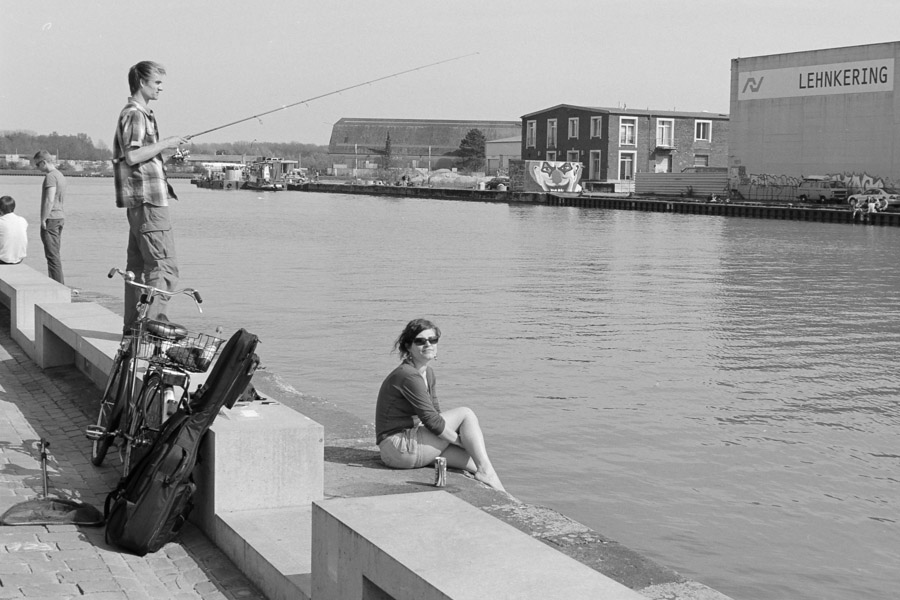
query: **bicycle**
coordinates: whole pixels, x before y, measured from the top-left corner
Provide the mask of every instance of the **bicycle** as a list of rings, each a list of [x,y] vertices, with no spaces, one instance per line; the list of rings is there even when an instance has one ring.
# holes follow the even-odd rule
[[[138,304],[138,316],[132,326],[124,332],[103,392],[97,423],[87,428],[86,435],[92,442],[91,462],[101,467],[110,448],[116,440],[120,441],[119,451],[125,478],[155,440],[165,420],[181,406],[189,412],[190,373],[201,373],[207,370],[224,340],[210,335],[190,332],[181,325],[147,318],[148,308],[155,297],[162,296],[169,298],[182,294],[191,297],[200,312],[202,299],[195,289],[187,288],[170,292],[135,282],[134,273],[114,268],[108,272],[109,279],[119,273],[126,283],[142,290]],[[138,377],[138,361],[146,362],[146,369],[141,381],[140,391],[136,394],[136,381]],[[182,391],[176,397],[176,388]]]

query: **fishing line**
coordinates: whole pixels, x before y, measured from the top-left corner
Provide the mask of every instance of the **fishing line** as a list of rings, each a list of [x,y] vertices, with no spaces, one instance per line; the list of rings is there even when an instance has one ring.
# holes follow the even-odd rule
[[[296,106],[308,103],[313,101],[360,87],[413,72],[479,54],[477,51],[469,54],[459,56],[432,63],[395,73],[357,84],[289,104],[238,120],[194,134],[186,136],[187,140],[241,123]]]

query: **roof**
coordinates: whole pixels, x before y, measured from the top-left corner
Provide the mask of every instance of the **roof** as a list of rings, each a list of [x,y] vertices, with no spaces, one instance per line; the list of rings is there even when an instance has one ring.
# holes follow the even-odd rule
[[[522,139],[521,136],[515,136],[513,137],[509,137],[498,139],[486,140],[486,143],[504,143],[521,142]]]
[[[884,42],[846,46],[812,49],[790,52],[734,58],[731,60],[740,63],[741,60],[762,59],[776,57],[782,57],[795,56],[807,54],[826,53],[836,51],[840,52],[854,49],[869,48],[873,48],[878,46],[882,46],[888,49],[892,46],[900,45],[900,41],[892,41],[888,42]]]
[[[689,118],[700,119],[728,119],[730,115],[721,113],[713,113],[705,111],[696,112],[686,111],[677,111],[642,109],[630,109],[626,107],[617,108],[603,107],[590,107],[565,104],[560,104],[555,106],[530,113],[522,116],[523,119],[553,111],[562,108],[568,108],[590,112],[594,112],[615,115],[628,115]]]
[[[232,163],[249,163],[260,157],[254,154],[240,155],[241,154],[231,155],[195,154],[191,153],[184,159],[188,162],[209,162]]]
[[[461,141],[471,129],[479,129],[488,141],[521,135],[522,127],[521,121],[495,121],[431,119],[343,118],[333,125],[329,149],[329,154],[368,154],[385,147],[387,135],[390,135],[393,152],[398,155],[441,155],[458,149]]]
[[[441,119],[414,119],[392,118],[340,118],[336,125],[364,124],[383,125],[395,125],[399,126],[410,125],[461,126],[470,124],[474,126],[501,127],[521,127],[521,121],[499,120],[463,120]]]

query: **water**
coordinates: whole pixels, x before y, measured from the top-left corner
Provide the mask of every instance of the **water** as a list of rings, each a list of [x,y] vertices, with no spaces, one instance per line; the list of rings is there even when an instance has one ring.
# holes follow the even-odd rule
[[[299,193],[214,192],[175,182],[182,199],[174,208],[183,282],[204,292],[203,318],[185,301],[171,316],[196,327],[245,327],[261,336],[263,363],[300,391],[324,397],[371,422],[377,386],[398,361],[389,348],[405,322],[415,316],[432,316],[444,332],[436,367],[444,406],[470,405],[480,415],[494,462],[508,489],[524,501],[553,508],[650,557],[739,600],[889,599],[900,586],[900,468],[897,358],[900,354],[898,230],[893,228],[550,207]],[[124,266],[125,216],[113,206],[112,180],[70,179],[69,216],[63,238],[63,263],[70,286],[119,296],[122,284],[104,278],[109,266]],[[0,193],[13,195],[32,227],[28,264],[45,269],[36,227],[39,177],[0,177]]]

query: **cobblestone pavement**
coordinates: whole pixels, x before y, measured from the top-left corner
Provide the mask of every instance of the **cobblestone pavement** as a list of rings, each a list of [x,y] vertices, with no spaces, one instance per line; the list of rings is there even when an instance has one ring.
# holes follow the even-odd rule
[[[37,526],[0,526],[0,600],[15,598],[64,600],[72,598],[96,600],[183,599],[221,599],[264,600],[264,596],[200,530],[188,523],[177,539],[157,552],[141,558],[122,552],[104,541],[104,528],[67,525]],[[20,502],[41,497],[43,485],[39,448],[41,438],[49,442],[48,474],[50,496],[82,501],[102,510],[105,496],[118,482],[120,462],[112,449],[104,467],[96,468],[90,462],[90,444],[83,434],[86,426],[94,422],[100,392],[75,368],[39,369],[10,337],[9,311],[0,305],[0,513]]]

